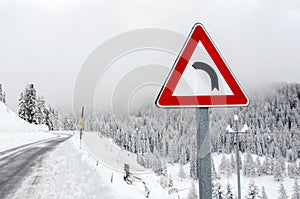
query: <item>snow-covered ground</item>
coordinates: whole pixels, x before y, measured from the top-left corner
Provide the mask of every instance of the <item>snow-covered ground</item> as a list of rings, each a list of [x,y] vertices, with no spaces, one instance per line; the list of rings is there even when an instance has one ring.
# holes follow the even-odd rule
[[[158,178],[156,182],[159,185],[159,177],[146,174],[144,176],[141,171],[141,168],[136,161],[136,155],[129,152],[123,150],[119,147],[112,143],[112,141],[106,138],[99,137],[96,132],[85,132],[83,137],[88,150],[90,154],[94,155],[94,159],[100,160],[106,165],[110,167],[118,170],[122,170],[124,163],[127,163],[136,170],[136,173],[141,173],[141,177],[147,181],[147,179],[154,179]],[[263,176],[251,178],[243,175],[241,170],[241,179],[242,197],[246,196],[248,189],[248,185],[252,179],[261,191],[263,185],[267,194],[271,198],[277,198],[279,186],[282,182],[289,196],[292,194],[292,190],[294,179],[288,178],[290,177],[285,177],[283,181],[279,182],[274,181],[273,176]],[[184,179],[179,178],[179,164],[170,165],[169,163],[168,168],[168,176],[172,178],[174,186],[172,187],[178,189],[180,198],[187,198],[187,196],[193,180],[189,176],[189,172],[190,164],[184,165],[185,176],[188,176]],[[219,181],[225,191],[225,189],[227,184],[230,183],[234,193],[237,195],[237,176],[234,172],[229,178],[225,175],[221,175],[221,179]],[[214,153],[212,156],[214,163],[216,171],[218,172],[220,163],[221,162],[222,154],[218,154]],[[225,157],[229,159],[231,155],[225,154]],[[198,190],[198,182],[194,181],[195,184]],[[256,160],[257,156],[252,154],[254,160]],[[260,161],[263,162],[264,158],[260,156]],[[148,170],[143,171],[146,173],[152,172]],[[243,160],[243,153],[241,157]],[[172,195],[176,195],[176,199],[177,193]]]
[[[136,162],[137,158],[137,155],[133,153],[126,151],[122,150],[119,146],[115,145],[111,139],[109,139],[102,137],[100,138],[97,132],[84,132],[83,137],[83,142],[84,146],[90,153],[94,155],[96,159],[101,160],[101,163],[106,166],[111,168],[111,169],[123,172],[124,164],[128,164],[130,165],[130,169],[136,172],[141,172],[145,170],[146,169]]]
[[[145,198],[145,193],[143,184],[139,182],[135,182],[131,185],[126,184],[123,178],[123,173],[111,169],[104,166],[99,163],[97,166],[95,159],[90,156],[85,149],[79,150],[78,136],[74,136],[66,142],[62,144],[45,158],[42,162],[42,165],[37,166],[33,173],[23,182],[21,188],[11,197],[16,198],[89,198],[110,198],[130,199],[139,198],[137,199]],[[150,194],[150,198],[172,198],[159,184],[159,178],[151,172],[140,177],[145,180],[151,192]]]
[[[124,173],[121,167],[125,162],[133,165],[137,164],[135,155],[122,150],[108,139],[103,137],[93,137],[95,146],[98,139],[98,149],[103,151],[96,154],[91,154],[95,149],[89,149],[83,144],[80,149],[78,134],[63,143],[45,157],[41,164],[36,167],[31,175],[26,178],[21,187],[12,198],[103,198],[138,199],[145,198],[145,189],[143,184],[137,180],[130,186],[123,179]],[[170,199],[187,198],[191,183],[194,182],[198,190],[198,184],[189,177],[189,164],[183,166],[184,170],[187,177],[182,180],[179,176],[179,167],[178,163],[173,165],[168,165],[168,178],[173,180],[173,187],[163,188],[160,183],[161,177],[157,176],[149,169],[145,169],[137,171],[133,171],[133,175],[143,180],[150,191],[149,198],[158,199],[156,198]],[[272,176],[266,176],[251,178],[245,177],[241,175],[242,185],[242,198],[246,195],[249,181],[253,179],[260,190],[263,185],[269,198],[277,198],[279,184],[282,182],[275,182]],[[224,189],[229,181],[236,195],[236,175],[232,174],[231,178],[223,175],[219,181]],[[292,190],[293,180],[286,177],[283,182],[289,196],[291,196]],[[217,171],[223,155],[213,154],[214,163]],[[168,192],[174,187],[179,192],[169,194]]]
[[[248,191],[248,186],[251,180],[253,180],[260,191],[261,191],[262,186],[264,186],[268,198],[278,198],[278,192],[279,186],[282,182],[286,190],[289,197],[291,197],[291,196],[293,192],[292,187],[293,187],[294,179],[288,178],[290,177],[285,177],[283,181],[280,182],[274,181],[273,175],[271,176],[265,176],[265,175],[258,177],[247,177],[242,174],[242,169],[241,172],[241,185],[242,197],[244,198],[245,194],[246,196]],[[233,172],[232,176],[228,177],[225,175],[221,175],[221,179],[219,181],[222,186],[223,190],[225,190],[227,184],[230,183],[234,193],[237,195],[237,175]],[[223,155],[214,153],[212,156],[215,166],[217,172]],[[230,158],[230,155],[226,154],[225,155],[226,158]],[[254,161],[257,157],[256,155],[252,155],[254,159]],[[260,157],[261,162],[263,162],[264,158]],[[242,160],[243,159],[243,155],[241,155]]]
[[[0,152],[9,149],[25,144],[48,138],[50,138],[56,136],[48,132],[48,127],[44,125],[38,125],[30,124],[27,122],[21,119],[12,111],[5,105],[0,101]]]

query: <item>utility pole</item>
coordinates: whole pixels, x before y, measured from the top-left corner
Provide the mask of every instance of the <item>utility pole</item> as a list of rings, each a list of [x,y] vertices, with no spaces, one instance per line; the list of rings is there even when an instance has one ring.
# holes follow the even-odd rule
[[[248,127],[245,123],[244,126],[239,132],[238,127],[238,116],[236,115],[234,115],[234,119],[236,127],[236,129],[235,131],[228,125],[226,129],[226,133],[231,134],[235,134],[236,142],[236,154],[237,168],[237,172],[238,190],[238,199],[241,199],[241,188],[240,171],[240,162],[239,145],[239,134],[243,133],[243,134],[247,133],[248,129]]]
[[[81,148],[81,144],[83,131],[84,123],[84,107],[82,107],[82,110],[80,124],[80,150]]]

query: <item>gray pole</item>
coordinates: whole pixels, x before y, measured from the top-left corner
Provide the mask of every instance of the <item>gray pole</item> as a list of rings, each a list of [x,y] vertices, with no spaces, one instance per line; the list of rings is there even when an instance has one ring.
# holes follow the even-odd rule
[[[210,142],[209,121],[209,115],[208,108],[197,108],[196,111],[197,133],[197,155],[199,183],[199,198],[202,199],[208,199],[212,198],[212,187],[211,166],[211,159]]]
[[[235,132],[236,136],[236,150],[237,166],[237,172],[238,188],[238,199],[241,199],[241,189],[240,174],[240,164],[239,149],[239,139],[238,124],[238,120],[236,120],[236,134]]]
[[[84,107],[82,107],[81,119],[80,124],[80,150],[81,148],[81,144],[83,132],[83,125],[84,119],[83,121],[84,117],[83,119],[84,115]]]

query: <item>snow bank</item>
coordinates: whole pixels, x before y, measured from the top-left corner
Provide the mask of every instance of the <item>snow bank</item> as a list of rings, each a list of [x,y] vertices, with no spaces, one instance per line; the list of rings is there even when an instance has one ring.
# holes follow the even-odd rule
[[[0,103],[0,133],[3,132],[21,132],[28,131],[26,132],[41,131],[48,131],[48,127],[45,125],[38,125],[30,124],[20,118],[12,111],[5,105],[1,102]]]
[[[82,147],[85,151],[86,160],[89,161],[92,166],[98,168],[97,170],[101,175],[102,179],[107,183],[113,185],[113,190],[118,191],[122,194],[113,198],[124,198],[137,199],[146,198],[143,184],[138,181],[134,181],[132,185],[126,184],[123,179],[124,173],[124,165],[125,163],[130,165],[130,170],[133,176],[140,178],[146,185],[150,192],[149,199],[155,199],[159,198],[168,199],[187,198],[189,189],[193,180],[188,176],[189,170],[189,164],[185,165],[183,169],[186,175],[186,179],[182,179],[178,176],[179,170],[179,165],[177,164],[167,166],[168,172],[168,179],[172,178],[174,187],[163,188],[160,183],[161,179],[161,176],[157,176],[151,169],[146,169],[137,163],[137,159],[136,154],[123,150],[109,139],[103,137],[99,137],[97,132],[84,132],[83,137],[84,143]],[[79,138],[77,134],[71,140],[76,148],[79,149]],[[179,191],[169,194],[172,189],[178,190]],[[110,181],[112,176],[113,174],[113,182]],[[98,167],[97,165],[98,160]]]
[[[49,138],[54,136],[54,135],[44,132],[48,132],[48,127],[45,125],[38,125],[30,124],[20,118],[12,111],[5,105],[1,102],[0,103],[0,151],[2,151],[19,146],[25,144],[36,141]]]
[[[139,164],[138,165],[137,159],[137,155],[133,153],[123,150],[118,146],[114,144],[112,140],[104,137],[100,137],[97,132],[84,132],[83,137],[84,144],[89,152],[94,155],[96,159],[101,160],[101,163],[112,169],[123,172],[124,164],[129,164],[131,170],[137,172],[142,172],[146,169]]]

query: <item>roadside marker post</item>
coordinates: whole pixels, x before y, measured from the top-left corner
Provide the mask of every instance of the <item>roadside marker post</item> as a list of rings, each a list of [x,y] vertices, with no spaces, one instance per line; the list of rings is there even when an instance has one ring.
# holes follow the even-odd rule
[[[197,22],[192,29],[168,76],[159,93],[155,103],[160,108],[196,108],[197,142],[197,157],[199,180],[199,198],[204,199],[212,198],[211,156],[211,143],[209,125],[209,107],[227,107],[248,106],[249,100],[234,75],[210,37],[203,25]],[[210,60],[203,60],[203,57],[197,55],[195,59],[196,50],[198,46]],[[182,79],[184,79],[189,87],[182,86]],[[192,89],[192,93],[186,93],[188,89]],[[209,77],[210,81],[208,81],[203,76]],[[195,77],[197,81],[195,85]],[[179,86],[179,91],[177,90]]]
[[[81,145],[83,132],[84,124],[84,107],[82,107],[81,117],[80,124],[80,148],[81,150]]]

